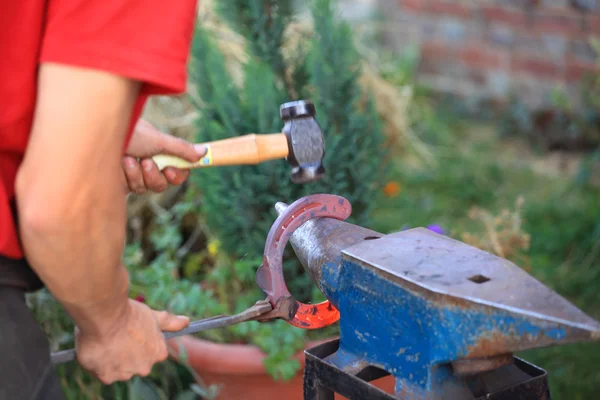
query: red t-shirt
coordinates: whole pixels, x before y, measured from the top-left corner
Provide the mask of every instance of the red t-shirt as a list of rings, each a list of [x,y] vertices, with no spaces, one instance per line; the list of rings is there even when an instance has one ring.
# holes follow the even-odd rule
[[[22,258],[23,254],[10,206],[15,194],[14,185],[17,172],[27,146],[36,99],[37,69],[40,62],[53,62],[104,70],[143,82],[143,88],[136,105],[127,137],[128,142],[133,127],[140,115],[148,95],[182,93],[186,87],[186,66],[196,18],[196,0],[178,0],[174,1],[154,0],[8,0],[0,2],[0,106],[0,254],[12,258]]]

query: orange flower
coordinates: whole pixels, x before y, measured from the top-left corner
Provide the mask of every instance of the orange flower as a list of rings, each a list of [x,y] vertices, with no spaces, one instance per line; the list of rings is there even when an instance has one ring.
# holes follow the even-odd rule
[[[384,194],[388,197],[393,197],[397,196],[400,191],[400,184],[395,181],[391,181],[387,183],[386,184],[383,189]]]

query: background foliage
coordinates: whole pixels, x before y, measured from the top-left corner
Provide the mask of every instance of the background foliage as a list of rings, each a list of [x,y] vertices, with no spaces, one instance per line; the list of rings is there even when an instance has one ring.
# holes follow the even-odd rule
[[[289,179],[290,167],[282,162],[270,162],[255,166],[220,168],[202,171],[194,175],[198,185],[204,187],[202,209],[212,232],[218,237],[225,251],[236,256],[261,254],[265,237],[276,215],[272,206],[278,201],[290,202],[310,193],[335,193],[348,198],[353,204],[354,213],[352,221],[366,224],[385,177],[385,152],[380,122],[370,99],[365,102],[358,80],[360,73],[360,57],[353,44],[350,26],[335,19],[330,1],[320,0],[313,2],[314,36],[302,41],[291,52],[297,56],[287,61],[283,55],[284,29],[293,18],[291,0],[281,1],[242,1],[219,3],[216,10],[230,28],[249,40],[246,48],[249,59],[244,66],[242,85],[238,89],[210,32],[199,25],[193,51],[192,79],[197,85],[196,97],[201,115],[197,125],[197,141],[217,140],[252,132],[279,132],[283,125],[279,115],[279,107],[284,102],[304,97],[315,102],[318,121],[325,135],[326,151],[324,164],[328,172],[322,181],[306,185],[293,184]]]
[[[318,121],[324,131],[327,151],[324,161],[327,172],[325,179],[309,185],[295,185],[289,179],[290,167],[282,160],[254,166],[213,168],[195,171],[189,183],[169,203],[161,205],[151,199],[147,210],[129,222],[130,233],[125,258],[131,277],[131,295],[153,307],[187,315],[193,319],[241,311],[265,296],[255,285],[254,276],[261,261],[265,238],[276,215],[273,205],[278,201],[291,202],[307,194],[322,192],[343,195],[353,202],[353,222],[366,224],[385,180],[386,166],[381,123],[370,96],[359,83],[361,57],[355,48],[350,26],[336,17],[329,0],[317,0],[311,3],[312,34],[290,46],[284,34],[294,18],[290,1],[241,1],[216,4],[217,15],[246,40],[245,57],[239,77],[234,75],[213,29],[198,23],[191,54],[190,77],[193,88],[190,93],[197,116],[193,140],[202,142],[246,134],[279,132],[283,124],[279,115],[279,107],[283,102],[304,98],[315,102]],[[156,399],[191,395],[192,390],[209,398],[211,389],[201,385],[189,386],[195,380],[201,380],[190,368],[170,362],[159,366],[148,379],[101,387],[75,365],[60,366],[65,388],[72,398],[87,394],[109,398],[147,397],[151,391]],[[309,337],[307,331],[295,328],[282,321],[269,323],[249,323],[202,333],[203,337],[218,342],[248,343],[257,345],[266,353],[265,368],[274,379],[288,380],[299,372],[299,363],[292,358]],[[32,307],[54,341],[54,348],[72,345],[71,325],[58,306],[46,292],[30,298]],[[308,302],[320,300],[322,296],[294,258],[288,257],[285,276],[291,291],[300,299]],[[311,334],[321,337],[336,333],[336,326]]]
[[[232,43],[226,46],[213,24],[199,24],[192,52],[190,97],[198,117],[191,127],[196,141],[207,141],[254,132],[277,132],[282,126],[278,112],[281,102],[305,97],[316,102],[318,120],[327,138],[326,180],[309,186],[294,186],[289,180],[289,169],[281,160],[257,166],[219,168],[194,171],[190,183],[164,197],[150,197],[130,216],[128,245],[124,259],[132,277],[132,296],[156,308],[165,308],[197,318],[242,310],[264,296],[254,285],[254,273],[260,262],[265,237],[275,217],[274,202],[291,201],[313,192],[339,193],[352,201],[354,213],[352,221],[387,234],[411,226],[440,225],[448,235],[510,259],[594,317],[600,319],[600,220],[597,147],[593,130],[597,128],[598,75],[592,75],[582,86],[586,106],[582,108],[557,94],[556,107],[543,111],[552,117],[544,128],[534,128],[536,110],[527,110],[516,100],[506,113],[484,121],[460,114],[461,101],[447,102],[418,85],[414,73],[419,60],[409,48],[404,58],[381,53],[379,58],[372,59],[373,41],[357,42],[351,26],[339,20],[326,0],[312,2],[313,29],[306,31],[293,26],[298,22],[290,1],[233,1],[216,3],[218,19],[243,39],[243,62],[234,66],[231,60]],[[168,399],[213,398],[215,388],[207,387],[184,360],[178,364],[172,361],[159,364],[148,378],[103,387],[73,364],[59,366],[60,374],[68,399]],[[600,351],[595,344],[579,344],[526,352],[522,356],[548,370],[554,399],[593,399],[600,384]],[[266,368],[274,379],[286,380],[298,372],[299,364],[289,358],[310,338],[334,335],[337,327],[309,334],[281,322],[262,324],[253,322],[202,333],[202,337],[219,342],[254,343],[267,353]],[[27,299],[48,335],[55,350],[72,346],[72,324],[48,292],[42,291]],[[293,293],[306,302],[323,298],[288,253],[285,273]],[[582,136],[588,138],[588,146],[558,146],[561,155],[574,158],[580,164],[575,173],[556,168],[547,143],[581,143]]]

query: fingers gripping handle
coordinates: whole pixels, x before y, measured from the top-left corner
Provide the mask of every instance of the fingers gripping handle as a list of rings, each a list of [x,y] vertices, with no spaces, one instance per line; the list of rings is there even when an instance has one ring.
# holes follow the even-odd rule
[[[263,262],[257,272],[256,279],[257,284],[267,295],[272,307],[277,308],[277,304],[292,299],[298,309],[291,319],[286,322],[294,326],[306,329],[317,329],[331,324],[339,320],[339,311],[328,301],[312,305],[299,302],[293,298],[286,286],[283,274],[282,261],[285,248],[289,239],[297,228],[310,219],[325,217],[344,220],[350,216],[352,210],[349,201],[342,197],[328,194],[316,194],[299,199],[293,203],[280,215],[272,226],[266,241]]]
[[[190,334],[211,329],[219,328],[255,319],[272,310],[271,305],[264,301],[260,301],[251,307],[235,315],[224,315],[193,321],[187,327],[177,331],[168,331],[162,333],[166,340],[179,336]],[[57,364],[73,360],[77,357],[75,349],[70,349],[51,354],[51,359],[53,364]]]
[[[274,133],[272,134],[249,134],[242,136],[206,143],[207,152],[201,159],[194,163],[192,163],[176,156],[160,154],[152,157],[159,170],[169,167],[174,167],[183,169],[219,166],[252,165],[275,159],[286,158],[289,152],[287,140],[285,134],[281,133]]]
[[[212,152],[210,146],[207,146],[207,153],[199,160],[195,163],[190,162],[182,158],[170,155],[162,154],[151,157],[155,163],[160,172],[167,167],[173,167],[181,169],[188,169],[195,168],[208,167],[212,166]]]

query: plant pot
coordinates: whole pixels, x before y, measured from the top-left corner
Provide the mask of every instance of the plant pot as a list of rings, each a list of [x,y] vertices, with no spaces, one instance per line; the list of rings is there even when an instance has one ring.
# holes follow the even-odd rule
[[[302,350],[294,356],[301,364],[301,371],[291,380],[283,382],[274,380],[265,370],[263,361],[266,356],[257,346],[240,344],[221,344],[189,336],[183,336],[172,343],[176,353],[178,345],[183,345],[187,354],[187,362],[203,380],[208,385],[214,384],[221,386],[217,400],[281,400],[303,400],[303,386],[304,354]],[[394,379],[389,375],[374,382],[376,386],[389,393],[393,393]],[[305,347],[307,349],[332,339],[326,339],[319,341],[308,342]],[[347,399],[336,394],[335,399]]]

